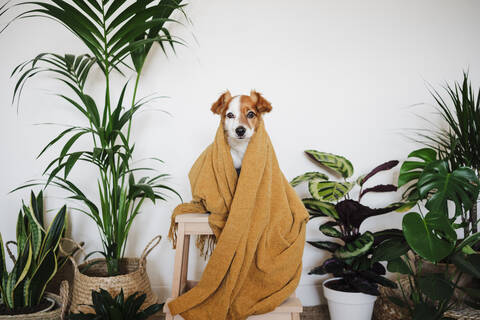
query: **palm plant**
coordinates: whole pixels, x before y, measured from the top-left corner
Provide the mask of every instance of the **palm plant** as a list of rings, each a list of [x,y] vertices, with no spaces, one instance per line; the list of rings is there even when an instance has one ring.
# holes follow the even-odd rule
[[[30,206],[23,205],[18,216],[16,232],[17,258],[9,251],[10,256],[14,264],[11,272],[6,271],[5,255],[2,238],[0,234],[0,297],[7,308],[13,310],[18,308],[35,306],[40,303],[47,285],[57,271],[66,262],[67,257],[60,255],[59,248],[60,242],[67,224],[66,215],[66,206],[62,207],[48,227],[44,225],[42,191],[36,197],[32,191]],[[13,242],[6,242],[8,251],[8,244]]]
[[[436,108],[446,124],[447,128],[439,128],[431,134],[420,134],[427,146],[436,149],[443,159],[447,159],[452,168],[468,167],[473,169],[478,177],[480,174],[480,89],[475,94],[469,79],[468,73],[464,73],[462,83],[456,82],[452,86],[447,84],[445,90],[448,99],[444,99],[438,91],[433,89],[431,93],[437,104]],[[475,233],[478,231],[477,200],[475,197],[473,206],[462,216],[463,230],[466,238],[470,233]]]
[[[146,298],[145,294],[140,295],[136,292],[125,299],[123,289],[120,292],[114,299],[107,290],[100,289],[100,292],[92,291],[92,300],[93,304],[89,305],[94,309],[95,313],[75,313],[70,315],[68,319],[73,320],[141,320],[146,319],[161,310],[162,306],[161,304],[155,304],[148,306],[144,311],[139,311]]]
[[[180,0],[143,0],[137,1],[115,0],[75,0],[71,1],[57,0],[45,0],[33,2],[22,2],[6,8],[0,15],[15,7],[24,9],[14,20],[35,17],[49,18],[61,24],[83,42],[90,53],[80,55],[43,53],[19,65],[11,74],[18,77],[14,92],[14,100],[18,103],[23,87],[28,80],[41,73],[51,73],[70,90],[71,95],[57,94],[61,99],[76,110],[89,124],[85,126],[69,126],[48,143],[38,156],[60,142],[65,141],[58,155],[50,163],[43,172],[47,177],[45,185],[52,184],[65,190],[71,194],[70,198],[81,202],[85,207],[75,209],[84,213],[97,224],[104,249],[98,252],[106,257],[109,275],[116,275],[119,271],[119,260],[123,257],[130,228],[145,199],[156,200],[166,200],[165,191],[179,194],[161,181],[168,175],[156,173],[136,179],[134,174],[143,171],[156,171],[151,168],[132,168],[131,163],[134,146],[131,140],[131,129],[134,115],[153,98],[137,99],[137,89],[146,58],[154,42],[158,43],[165,54],[167,44],[173,48],[183,42],[170,34],[166,23],[179,23],[170,17],[174,11],[184,11]],[[87,162],[98,169],[98,203],[90,199],[68,178],[71,171],[79,161]],[[111,77],[114,72],[122,74],[127,71],[134,72],[135,78],[131,102],[126,102],[126,92],[130,84],[126,80],[122,90],[115,102],[111,92]],[[94,65],[101,69],[105,82],[105,95],[101,102],[97,101],[86,92],[85,86]],[[89,136],[93,145],[89,150],[74,149],[80,139]],[[22,187],[40,183],[35,180]]]

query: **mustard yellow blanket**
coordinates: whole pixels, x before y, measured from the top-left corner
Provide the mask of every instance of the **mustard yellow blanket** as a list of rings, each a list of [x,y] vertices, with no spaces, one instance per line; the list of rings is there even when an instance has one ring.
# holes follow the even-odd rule
[[[214,142],[202,153],[193,166],[189,174],[193,198],[193,202],[180,205],[176,208],[172,217],[171,239],[175,240],[174,220],[176,215],[186,213],[210,212],[209,223],[215,234],[216,244],[200,281],[195,287],[168,304],[171,314],[180,314],[187,320],[236,320],[245,319],[250,315],[266,313],[274,309],[293,293],[298,284],[302,269],[302,258],[305,239],[305,231],[308,215],[302,203],[280,170],[273,147],[262,120],[259,125],[249,144],[242,163],[241,174],[237,176],[226,140],[222,124],[218,128]]]

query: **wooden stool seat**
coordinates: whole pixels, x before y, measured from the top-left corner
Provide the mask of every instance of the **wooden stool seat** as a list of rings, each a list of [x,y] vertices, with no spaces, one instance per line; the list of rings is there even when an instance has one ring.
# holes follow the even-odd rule
[[[177,297],[190,289],[196,285],[199,281],[193,281],[187,280],[188,261],[190,242],[190,235],[209,235],[213,233],[208,223],[208,214],[201,213],[201,214],[194,213],[190,214],[183,214],[176,217],[176,223],[178,224],[177,235],[177,244],[175,256],[174,269],[171,298],[167,299],[164,307],[164,311],[166,315],[166,320],[179,320],[184,319],[178,315],[174,317],[170,314],[168,307],[168,303]],[[265,314],[251,316],[247,318],[250,320],[299,320],[303,307],[299,299],[293,294],[273,311]],[[200,320],[210,320],[208,319],[197,319]]]

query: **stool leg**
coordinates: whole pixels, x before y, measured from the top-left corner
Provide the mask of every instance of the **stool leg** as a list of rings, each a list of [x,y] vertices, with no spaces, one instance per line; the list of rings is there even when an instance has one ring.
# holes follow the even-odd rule
[[[300,314],[298,313],[292,313],[291,318],[293,320],[300,320]]]
[[[189,251],[190,243],[190,235],[185,235],[184,237],[184,241],[182,253],[183,253],[181,270],[180,277],[180,281],[179,294],[183,294],[186,291],[188,270]]]
[[[172,293],[171,297],[174,298],[178,297],[180,295],[181,275],[183,269],[183,265],[184,253],[183,253],[185,241],[185,229],[183,223],[178,223],[177,238],[176,250],[175,255],[174,269],[172,287]]]

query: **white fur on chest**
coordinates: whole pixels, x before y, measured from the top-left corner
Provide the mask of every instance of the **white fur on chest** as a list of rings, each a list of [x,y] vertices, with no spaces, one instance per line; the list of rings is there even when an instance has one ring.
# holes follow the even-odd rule
[[[227,139],[230,146],[230,151],[235,169],[240,169],[242,164],[243,158],[247,148],[250,139],[239,139],[228,137]]]

